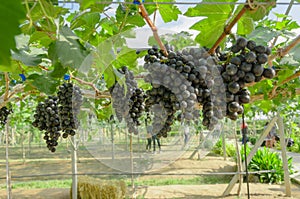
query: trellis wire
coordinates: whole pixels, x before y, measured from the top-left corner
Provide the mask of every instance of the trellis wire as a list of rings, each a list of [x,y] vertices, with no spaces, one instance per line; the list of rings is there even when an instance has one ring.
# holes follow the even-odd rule
[[[181,176],[190,176],[194,175],[199,176],[203,176],[222,175],[230,175],[241,174],[243,175],[247,173],[245,172],[222,172],[202,173],[165,173],[167,174],[159,173],[150,173],[136,172],[130,173],[132,172],[99,172],[95,173],[79,173],[75,174],[78,176],[89,175],[120,175],[135,175],[148,176],[152,175],[167,176],[172,176],[176,175]],[[58,173],[54,173],[52,174],[43,174],[31,175],[15,176],[11,176],[12,179],[29,178],[36,177],[40,177],[59,176],[71,176],[74,174]],[[264,170],[260,171],[249,171],[248,174],[253,174],[270,173],[274,173],[277,171],[275,170]],[[0,177],[0,179],[5,179],[5,177]]]
[[[149,5],[163,4],[172,5],[196,5],[200,4],[215,5],[246,5],[249,3],[241,2],[145,2],[142,4]],[[100,2],[95,2],[95,4],[134,4],[131,2],[115,2],[104,1]],[[256,5],[270,5],[275,4],[274,2],[256,2]],[[77,3],[79,2],[73,1],[58,1],[58,3],[65,4],[72,4]],[[276,5],[288,5],[291,3],[289,2],[276,2]],[[300,5],[300,3],[298,2],[294,2],[293,5]],[[28,1],[30,3],[35,2],[37,1]]]

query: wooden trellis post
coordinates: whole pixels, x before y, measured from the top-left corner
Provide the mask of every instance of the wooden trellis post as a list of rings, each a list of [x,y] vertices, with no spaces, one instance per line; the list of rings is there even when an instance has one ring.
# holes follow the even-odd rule
[[[277,120],[278,118],[279,117],[275,116],[268,125],[266,129],[263,132],[261,136],[254,146],[251,151],[247,157],[247,163],[249,164],[251,160],[263,142],[265,138],[270,131]],[[223,193],[223,196],[229,195],[229,194],[238,180],[239,178],[239,174],[235,174],[234,176],[227,187]],[[245,164],[242,164],[242,169],[244,172],[245,168]]]
[[[284,126],[282,116],[281,118],[279,112],[278,114],[278,125],[280,137],[280,143],[282,151],[281,153],[282,157],[284,173],[284,177],[285,191],[287,197],[291,197],[291,185],[289,173],[288,162],[286,152],[285,136],[284,133]]]

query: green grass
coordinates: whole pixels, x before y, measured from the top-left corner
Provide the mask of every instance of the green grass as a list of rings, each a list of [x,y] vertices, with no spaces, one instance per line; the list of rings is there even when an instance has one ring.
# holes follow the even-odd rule
[[[143,180],[135,180],[135,185],[139,186],[142,185],[153,186],[174,185],[191,185],[210,184],[214,184],[227,183],[231,180],[230,176],[199,176],[201,177],[181,178],[164,178],[166,179],[159,178]],[[70,188],[72,182],[71,178],[66,180],[54,180],[40,181],[20,182],[16,183],[12,183],[12,189],[33,189],[60,188]],[[131,185],[131,183],[130,179],[124,179],[127,185]],[[6,184],[0,184],[0,189],[6,189]]]
[[[55,180],[39,181],[21,182],[16,183],[12,183],[12,189],[37,189],[39,188],[43,189],[50,188],[70,188],[71,186],[72,180],[70,179],[66,179],[68,180]],[[0,189],[6,189],[6,184],[1,184],[0,187]]]
[[[159,186],[168,185],[193,185],[210,184],[214,184],[227,183],[229,182],[231,178],[228,176],[223,177],[219,176],[220,177],[212,176],[201,176],[199,177],[183,178],[179,178],[161,179],[157,178],[153,179],[143,180],[137,180],[135,181],[135,185]],[[126,180],[126,182],[129,186],[131,184],[130,181],[131,180]]]

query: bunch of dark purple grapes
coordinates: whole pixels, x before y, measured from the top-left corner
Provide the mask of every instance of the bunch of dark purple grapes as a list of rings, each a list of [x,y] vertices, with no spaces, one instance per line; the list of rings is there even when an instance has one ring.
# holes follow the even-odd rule
[[[58,140],[60,136],[59,130],[60,131],[61,130],[60,123],[60,119],[58,113],[58,98],[55,96],[48,96],[48,98],[43,102],[41,102],[37,105],[34,116],[35,119],[32,125],[37,128],[41,131],[45,130],[44,140],[46,141],[47,147],[51,152],[55,152],[57,148],[55,148],[58,144]]]
[[[8,108],[5,106],[1,108],[0,111],[0,125],[4,126],[7,122],[7,119],[10,113],[11,114],[13,112],[11,108]]]
[[[67,138],[69,135],[73,136],[79,124],[77,117],[78,114],[83,101],[81,92],[79,87],[76,86],[71,83],[65,83],[59,87],[58,96],[50,96],[42,102],[38,103],[38,104],[35,110],[34,119],[32,125],[37,128],[41,131],[45,131],[44,140],[46,140],[47,147],[51,152],[55,152],[58,144],[58,140],[61,135],[60,131],[63,131],[63,138]]]
[[[80,108],[83,102],[82,94],[80,89],[78,86],[74,85],[71,83],[63,83],[59,88],[59,90],[57,94],[58,96],[58,105],[59,103],[58,111],[60,119],[60,125],[63,132],[63,138],[67,138],[70,134],[70,136],[74,136],[79,125],[79,122],[77,116],[79,114]]]
[[[123,66],[122,68],[117,71],[124,75],[125,81],[125,86],[117,82],[110,88],[110,92],[113,100],[112,105],[114,109],[118,120],[122,122],[123,118],[124,118],[128,128],[129,133],[138,134],[138,130],[137,126],[141,124],[139,120],[143,113],[145,108],[144,102],[146,95],[142,89],[138,87],[137,82],[135,81],[133,73],[129,71],[127,67]]]
[[[150,49],[144,59],[145,61],[144,68],[148,70],[149,74],[145,77],[145,81],[152,83],[152,88],[147,93],[149,97],[146,101],[146,110],[149,110],[152,105],[159,103],[166,109],[169,116],[166,121],[166,128],[163,128],[160,134],[164,134],[172,129],[170,127],[176,111],[181,111],[181,119],[188,121],[195,119],[199,119],[194,117],[196,109],[196,104],[202,105],[203,119],[202,123],[210,129],[214,128],[218,121],[218,119],[222,119],[226,114],[226,103],[224,104],[225,95],[222,96],[225,90],[220,72],[222,67],[223,66],[217,65],[217,59],[209,55],[205,48],[192,48],[184,50],[181,52],[175,52],[169,49],[167,58],[155,46]]]
[[[271,53],[271,49],[267,47],[261,45],[257,45],[254,41],[239,37],[236,42],[231,48],[231,53],[227,56],[222,56],[222,61],[225,61],[222,72],[222,77],[225,84],[226,92],[226,97],[227,109],[226,116],[235,121],[238,117],[238,115],[243,113],[243,104],[250,103],[250,91],[246,88],[247,84],[260,81],[264,78],[272,79],[275,75],[275,69],[268,67],[264,67],[268,60],[268,57]]]

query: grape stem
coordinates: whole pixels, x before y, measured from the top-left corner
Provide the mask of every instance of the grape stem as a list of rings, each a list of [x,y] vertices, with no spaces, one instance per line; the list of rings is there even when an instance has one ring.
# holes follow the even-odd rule
[[[295,47],[296,45],[300,43],[300,35],[299,35],[293,40],[292,41],[292,42],[284,48],[282,49],[278,49],[276,53],[270,56],[269,55],[268,62],[269,66],[273,66],[272,61],[273,63],[273,60],[279,57],[280,58],[284,57],[285,55],[289,53],[289,51]]]
[[[77,77],[75,77],[72,75],[70,75],[70,78],[75,80],[81,84],[86,85],[87,85],[93,88],[94,91],[95,89],[95,93],[94,97],[97,98],[111,98],[111,96],[109,94],[99,91],[99,89],[97,89],[95,85],[91,82],[88,82],[81,79]]]
[[[147,11],[143,4],[143,3],[140,2],[139,6],[140,14],[145,20],[150,27],[153,33],[153,35],[158,44],[160,48],[166,57],[167,56],[168,56],[167,50],[166,49],[159,36],[157,31],[159,30],[157,28],[151,20]]]
[[[226,36],[226,35],[230,34],[231,30],[233,27],[238,21],[246,12],[250,8],[248,4],[244,5],[243,7],[231,22],[227,25],[225,27],[223,32],[217,40],[213,46],[208,52],[210,54],[214,54],[215,52],[215,51],[220,44]],[[247,3],[249,3],[248,0]]]

